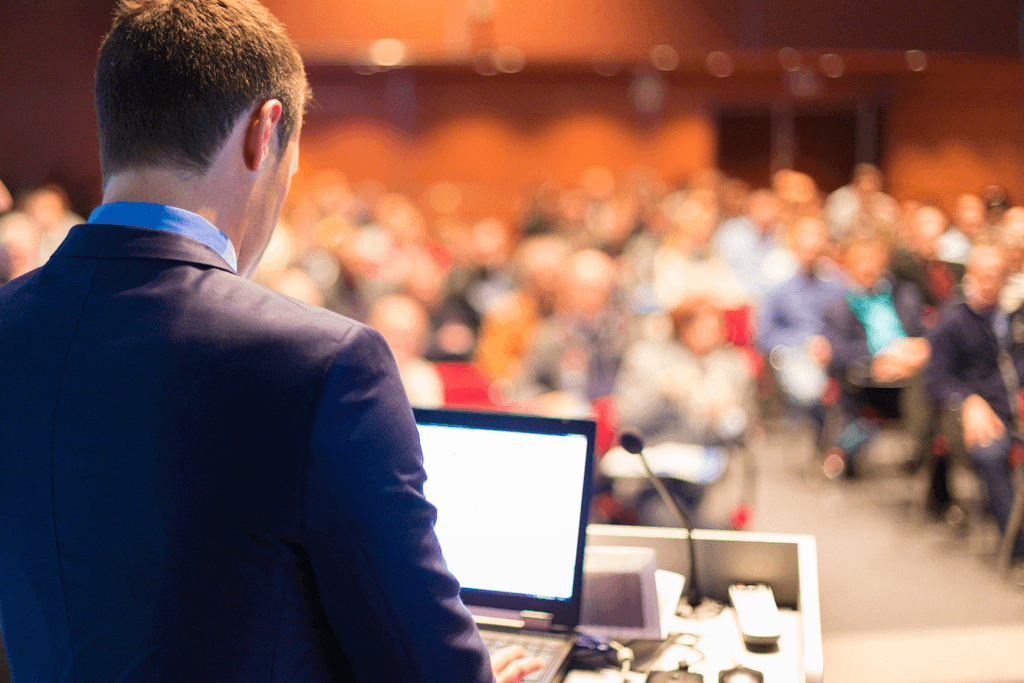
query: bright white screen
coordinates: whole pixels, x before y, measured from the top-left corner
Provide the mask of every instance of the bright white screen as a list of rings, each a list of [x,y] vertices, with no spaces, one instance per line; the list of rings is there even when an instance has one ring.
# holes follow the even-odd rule
[[[588,442],[583,435],[543,435],[436,425],[419,425],[427,481],[424,488],[427,499],[438,508],[436,531],[447,566],[463,587],[569,600],[572,593]]]

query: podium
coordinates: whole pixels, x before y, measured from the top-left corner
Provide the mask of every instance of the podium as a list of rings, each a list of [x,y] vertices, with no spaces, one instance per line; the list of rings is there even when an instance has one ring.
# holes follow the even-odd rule
[[[693,535],[701,590],[704,596],[727,605],[722,615],[703,624],[709,637],[728,643],[728,650],[733,653],[722,657],[720,668],[728,668],[739,652],[744,664],[764,673],[766,683],[777,680],[821,683],[823,676],[823,659],[816,549],[813,536],[712,530],[695,530]],[[750,653],[746,651],[731,611],[727,588],[734,583],[765,583],[772,587],[780,612],[783,633],[776,651],[769,653]],[[592,546],[626,546],[651,548],[657,552],[658,568],[688,575],[690,564],[687,530],[672,528],[593,525],[588,526],[587,543]],[[709,656],[704,671],[705,680],[717,680],[713,658]],[[575,680],[572,671],[567,680]]]

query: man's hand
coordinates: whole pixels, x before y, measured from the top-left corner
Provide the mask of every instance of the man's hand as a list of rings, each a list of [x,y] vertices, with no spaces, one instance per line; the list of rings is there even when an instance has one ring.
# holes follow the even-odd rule
[[[805,350],[809,357],[822,367],[826,367],[832,359],[832,349],[827,339],[821,335],[813,335],[805,340],[803,345]]]
[[[11,195],[3,183],[0,181],[0,213],[3,213],[9,210],[13,204]]]
[[[908,338],[895,341],[872,361],[872,376],[875,381],[886,383],[902,380],[916,373],[927,361],[930,355],[930,347],[926,339],[920,338]]]
[[[965,444],[969,451],[979,446],[985,447],[989,445],[995,440],[1002,437],[1006,431],[1005,426],[986,401],[976,394],[972,394],[962,403],[962,419]]]
[[[510,646],[496,651],[491,657],[492,667],[497,683],[518,683],[526,676],[533,672],[541,669],[544,665],[544,661],[536,657],[528,657],[521,646]]]

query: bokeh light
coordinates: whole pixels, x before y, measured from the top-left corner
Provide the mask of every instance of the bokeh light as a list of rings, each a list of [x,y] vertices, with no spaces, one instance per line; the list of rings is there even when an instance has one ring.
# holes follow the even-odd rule
[[[839,78],[845,71],[845,63],[842,57],[833,53],[820,55],[818,62],[819,68],[824,75],[830,78]]]
[[[495,51],[493,57],[494,63],[497,70],[503,73],[518,73],[524,69],[526,62],[526,55],[520,48],[513,46],[503,46]]]
[[[802,65],[802,59],[799,51],[791,47],[783,47],[778,52],[778,57],[780,64],[785,71],[792,72],[800,69]]]
[[[393,67],[398,66],[403,63],[406,57],[406,50],[403,42],[396,39],[387,38],[375,41],[371,46],[369,51],[369,55],[371,63],[382,67]]]
[[[664,87],[660,78],[654,74],[646,73],[640,73],[634,77],[631,89],[631,94],[637,111],[644,113],[655,113],[661,109],[664,99]]]
[[[672,71],[679,65],[679,54],[672,46],[664,44],[659,44],[650,49],[650,55],[651,62],[654,67],[662,71]]]
[[[730,76],[734,71],[734,64],[732,58],[727,53],[719,51],[715,51],[708,54],[705,61],[706,67],[709,73],[716,77],[724,78]]]
[[[926,69],[928,63],[927,56],[922,50],[908,50],[905,54],[905,60],[909,69],[916,72],[920,72]]]

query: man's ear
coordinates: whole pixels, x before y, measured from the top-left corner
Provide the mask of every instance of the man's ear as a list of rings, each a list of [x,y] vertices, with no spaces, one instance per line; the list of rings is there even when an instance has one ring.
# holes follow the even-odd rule
[[[280,119],[282,111],[282,103],[276,99],[272,99],[265,102],[253,111],[247,129],[244,149],[245,163],[247,168],[252,171],[258,171],[267,157],[271,153],[277,124]]]

